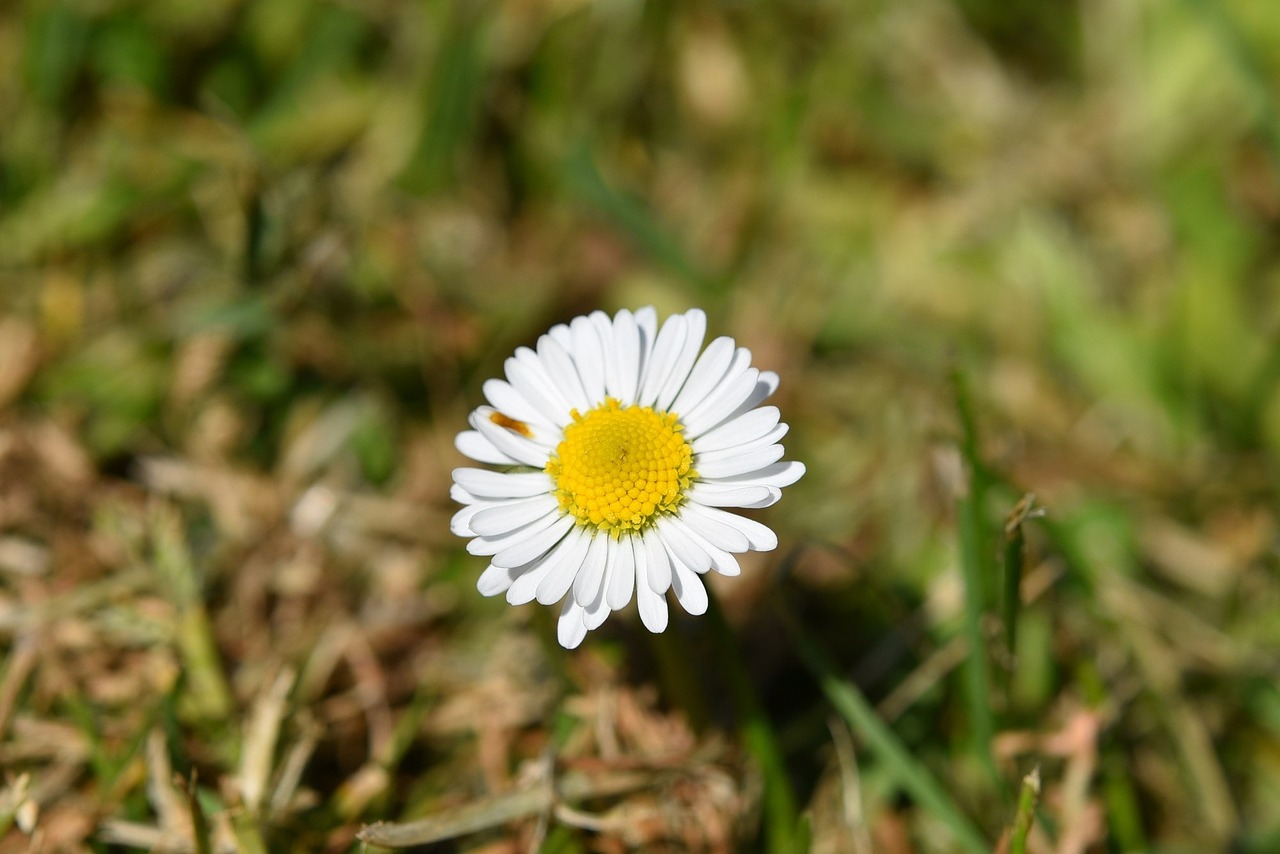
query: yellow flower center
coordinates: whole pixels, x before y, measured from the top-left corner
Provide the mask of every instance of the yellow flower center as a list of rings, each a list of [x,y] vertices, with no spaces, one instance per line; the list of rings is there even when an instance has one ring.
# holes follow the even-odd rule
[[[683,428],[674,414],[656,412],[650,407],[622,406],[612,397],[584,414],[572,411],[573,422],[564,429],[564,438],[545,468],[555,484],[555,495],[563,511],[574,516],[579,524],[620,535],[628,531],[644,530],[659,514],[675,512],[696,473],[692,468],[692,448],[682,435]]]

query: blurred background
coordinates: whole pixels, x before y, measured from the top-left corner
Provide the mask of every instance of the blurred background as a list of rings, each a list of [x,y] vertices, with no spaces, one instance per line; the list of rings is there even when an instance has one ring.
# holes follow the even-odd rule
[[[1280,585],[1276,515],[1280,434],[1280,6],[1243,0],[875,0],[788,2],[733,0],[330,0],[13,0],[0,14],[0,851],[352,851],[366,822],[432,820],[370,841],[428,841],[442,851],[983,851],[1240,851],[1280,851]],[[453,438],[512,349],[579,313],[649,305],[664,315],[695,306],[779,375],[788,449],[810,472],[761,518],[780,534],[780,550],[745,560],[743,577],[716,586],[721,609],[652,637],[629,612],[564,654],[545,609],[481,599],[473,585],[483,567],[448,530]],[[1039,806],[1015,809],[1022,777],[1039,767]],[[1009,516],[1028,492],[1045,515]]]

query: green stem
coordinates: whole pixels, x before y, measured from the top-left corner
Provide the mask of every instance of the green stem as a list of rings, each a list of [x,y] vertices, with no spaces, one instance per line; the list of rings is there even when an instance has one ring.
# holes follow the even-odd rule
[[[1023,568],[1025,540],[1020,522],[1006,528],[1006,534],[1003,565],[1004,579],[1002,605],[1002,616],[1005,650],[1008,664],[1006,675],[1011,677],[1016,656],[1018,614],[1021,606],[1020,591]]]
[[[990,697],[990,680],[986,640],[982,627],[982,620],[992,598],[991,590],[997,573],[984,519],[987,493],[993,479],[980,456],[976,420],[967,385],[961,373],[954,374],[957,410],[962,429],[960,451],[966,464],[968,481],[965,494],[959,499],[957,509],[960,544],[960,560],[964,584],[964,628],[970,647],[964,669],[966,693],[978,758],[1002,796],[1008,801],[1011,794],[995,763],[992,748],[996,726]]]
[[[1033,824],[1041,786],[1038,766],[1024,778],[1020,792],[1018,806],[1013,825],[1010,842],[1010,854],[1025,854],[1027,837]]]
[[[212,833],[208,820],[198,796],[197,781],[197,774],[193,771],[185,786],[192,826],[192,834],[196,854],[213,854]]]
[[[745,746],[759,764],[764,779],[765,817],[767,850],[776,854],[800,853],[801,849],[797,835],[799,827],[794,794],[772,723],[767,716],[741,657],[741,650],[712,590],[708,587],[709,606],[708,613],[718,649],[717,661],[721,663],[741,718],[740,732]]]
[[[959,501],[961,564],[964,579],[965,619],[964,629],[969,642],[969,653],[965,661],[964,677],[972,727],[979,759],[997,785],[1003,789],[1003,782],[995,765],[991,750],[995,729],[989,690],[989,670],[982,624],[984,582],[980,532],[981,520],[975,498],[972,494]]]

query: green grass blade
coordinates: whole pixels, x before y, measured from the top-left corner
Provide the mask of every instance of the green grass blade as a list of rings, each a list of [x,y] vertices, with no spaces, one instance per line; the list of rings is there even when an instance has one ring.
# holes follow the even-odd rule
[[[410,162],[400,177],[400,185],[410,192],[425,195],[451,185],[455,179],[458,160],[475,124],[484,81],[484,62],[482,53],[483,17],[465,4],[455,4],[445,25],[449,31],[441,40],[441,49],[426,98],[430,115]]]
[[[84,737],[88,750],[88,764],[94,778],[101,789],[107,790],[115,776],[115,769],[107,752],[100,733],[101,729],[94,711],[84,697],[79,691],[69,691],[61,699],[71,719]]]
[[[969,652],[963,669],[966,692],[975,747],[982,762],[996,782],[1001,781],[990,750],[996,729],[990,691],[990,677],[982,620],[985,608],[983,594],[986,565],[981,549],[980,516],[974,494],[961,499],[958,505],[960,529],[961,565],[964,583],[964,630],[969,642]]]
[[[200,578],[187,545],[181,517],[175,508],[157,505],[152,515],[152,564],[167,586],[176,607],[175,644],[184,665],[184,682],[187,687],[186,699],[199,717],[211,721],[226,721],[233,707],[232,694],[225,676],[211,621],[203,602]]]
[[[1115,750],[1104,755],[1101,765],[1103,795],[1108,821],[1108,828],[1117,847],[1123,851],[1143,851],[1150,849],[1144,835],[1141,810],[1129,776],[1130,772],[1123,759]]]
[[[268,849],[262,835],[262,831],[257,818],[244,811],[234,812],[231,822],[232,829],[237,843],[237,849],[245,854],[267,854]]]
[[[704,292],[716,289],[714,282],[697,267],[675,237],[667,231],[640,201],[609,186],[601,174],[588,145],[584,143],[578,146],[565,161],[563,172],[569,190],[602,214],[639,248],[657,263]]]
[[[1002,563],[1003,575],[1001,610],[1005,660],[1004,674],[1006,688],[1011,684],[1013,672],[1017,661],[1017,629],[1022,602],[1021,597],[1021,585],[1025,560],[1025,538],[1022,527],[1028,519],[1043,517],[1044,509],[1034,507],[1034,494],[1028,492],[1012,510],[1006,522],[1003,559]]]
[[[1006,676],[1011,675],[1016,658],[1018,616],[1021,604],[1020,589],[1023,567],[1025,540],[1020,524],[1009,527],[1006,531],[1003,566],[1004,579],[1001,607],[1004,644],[1007,657]]]
[[[33,14],[28,25],[29,50],[19,54],[25,59],[23,70],[30,88],[40,103],[51,106],[60,106],[70,94],[85,60],[89,43],[90,23],[87,17],[80,14],[76,3],[56,2],[44,5],[40,12]]]
[[[1276,165],[1280,167],[1280,110],[1272,94],[1271,75],[1246,37],[1244,32],[1222,0],[1183,0],[1184,4],[1198,16],[1216,38],[1256,103],[1258,113],[1256,120],[1271,146],[1271,156]]]
[[[212,854],[214,847],[212,841],[212,831],[206,814],[198,796],[197,775],[193,772],[185,787],[192,827],[192,832],[196,854]]]
[[[991,599],[991,588],[998,574],[983,518],[983,511],[991,478],[979,455],[976,424],[967,387],[962,376],[957,373],[954,378],[958,413],[962,427],[961,450],[968,476],[967,492],[957,502],[957,514],[960,543],[960,561],[964,585],[964,631],[969,641],[970,651],[964,666],[965,695],[968,703],[971,727],[978,756],[997,788],[1007,796],[1008,790],[996,767],[992,751],[995,729],[986,638],[983,631],[983,618]]]
[[[1237,439],[1243,443],[1251,444],[1257,442],[1263,431],[1261,423],[1267,406],[1280,383],[1280,335],[1272,341],[1269,349],[1256,369],[1248,386],[1244,402],[1240,409],[1237,431]]]
[[[785,628],[801,659],[815,677],[827,698],[868,746],[895,782],[926,810],[931,813],[949,829],[956,842],[963,850],[977,854],[989,854],[990,845],[947,794],[946,790],[910,752],[879,717],[861,692],[839,676],[833,663],[813,641],[786,607],[779,603],[778,609]]]
[[[1010,831],[1010,854],[1025,854],[1027,838],[1034,822],[1041,789],[1040,773],[1038,765],[1023,780],[1019,796],[1017,811]]]

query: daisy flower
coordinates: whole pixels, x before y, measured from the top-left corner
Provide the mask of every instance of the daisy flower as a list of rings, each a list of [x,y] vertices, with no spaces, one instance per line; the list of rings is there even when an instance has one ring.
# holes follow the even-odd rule
[[[700,575],[712,570],[731,577],[741,573],[734,553],[774,550],[778,539],[767,526],[723,509],[770,507],[806,471],[802,463],[781,461],[785,451],[778,442],[788,430],[775,406],[759,406],[778,386],[778,375],[751,367],[751,353],[724,336],[702,349],[707,317],[696,309],[668,318],[659,328],[653,307],[608,314],[599,311],[550,328],[533,349],[522,347],[504,363],[506,379],[490,379],[482,387],[489,405],[476,408],[455,444],[466,457],[505,469],[456,468],[451,497],[465,506],[452,518],[453,533],[470,539],[467,551],[491,559],[476,585],[484,596],[504,593],[511,604],[562,602],[557,634],[560,644],[571,649],[635,596],[643,624],[656,634],[668,626],[667,591],[691,614],[704,614],[709,602]]]

